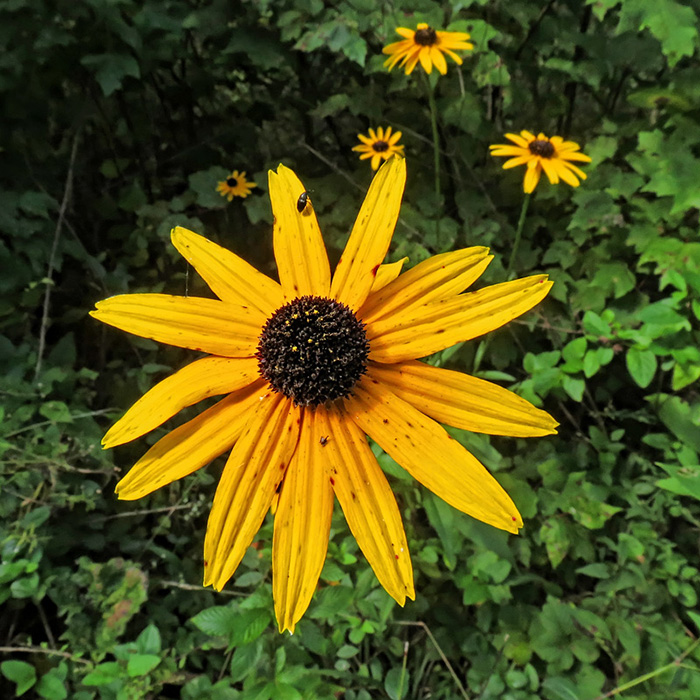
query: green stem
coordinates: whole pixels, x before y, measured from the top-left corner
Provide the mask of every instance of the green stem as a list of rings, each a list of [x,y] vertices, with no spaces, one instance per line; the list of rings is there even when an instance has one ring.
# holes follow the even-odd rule
[[[510,279],[513,269],[524,226],[529,205],[532,195],[531,193],[527,193],[524,197],[512,249],[508,264],[506,271],[506,281]]]
[[[437,108],[435,100],[434,89],[428,78],[426,78],[428,86],[428,95],[430,111],[434,153],[434,175],[436,215],[436,236],[439,237],[441,210],[440,204],[441,200],[440,169],[440,153],[439,136],[437,118]]]

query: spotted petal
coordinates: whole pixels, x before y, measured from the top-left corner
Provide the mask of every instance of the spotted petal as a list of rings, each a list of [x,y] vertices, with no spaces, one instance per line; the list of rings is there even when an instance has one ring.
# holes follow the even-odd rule
[[[296,624],[305,612],[315,591],[327,552],[333,506],[333,491],[326,472],[321,462],[323,429],[318,420],[321,411],[304,410],[299,443],[285,475],[275,516],[272,557],[273,565],[273,591],[275,610],[280,633],[287,629],[293,633]]]
[[[282,481],[297,444],[299,434],[300,412],[290,401],[280,394],[267,394],[250,417],[243,434],[236,443],[224,468],[215,496],[207,527],[204,550],[205,568],[204,585],[213,584],[216,590],[221,590],[236,569],[266,515],[275,493]]]
[[[308,202],[300,213],[297,204],[300,196],[306,189],[294,172],[280,164],[276,172],[269,171],[269,188],[274,218],[274,252],[280,279],[285,296],[288,301],[302,295],[315,295],[328,297],[330,288],[330,268],[326,251],[312,203]]]
[[[331,297],[356,310],[360,307],[369,294],[379,267],[387,253],[397,220],[406,177],[405,159],[396,157],[387,161],[379,170],[373,180],[334,274],[331,289]]]
[[[261,312],[249,307],[237,306],[212,299],[189,297],[179,297],[162,294],[127,294],[110,297],[97,303],[96,309],[89,314],[107,324],[140,336],[175,346],[227,357],[252,357],[255,353],[259,334],[265,318]]]
[[[346,401],[347,412],[356,424],[418,481],[452,506],[498,528],[516,533],[522,525],[522,519],[511,499],[498,483],[478,461],[437,423],[381,385],[366,377],[355,387],[354,396]]]

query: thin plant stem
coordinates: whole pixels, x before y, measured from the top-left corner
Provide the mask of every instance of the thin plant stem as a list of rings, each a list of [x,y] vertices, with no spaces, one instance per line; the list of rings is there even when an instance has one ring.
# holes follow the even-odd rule
[[[35,383],[38,382],[41,372],[47,330],[49,323],[49,314],[51,293],[54,283],[53,279],[59,240],[68,203],[71,196],[74,169],[80,133],[79,128],[74,135],[62,201],[60,207],[52,244],[45,281],[45,288],[42,312],[42,318],[39,333],[39,341],[35,371]]]
[[[529,205],[532,195],[531,193],[527,193],[524,197],[518,222],[515,236],[505,275],[505,280],[509,281],[513,274],[513,269],[523,230]],[[475,356],[473,364],[473,374],[477,373],[487,350],[492,336],[488,335],[478,347]]]
[[[515,261],[523,230],[529,205],[532,195],[531,193],[527,193],[524,197],[518,222],[515,237],[511,251],[511,253],[506,271],[506,281],[508,281],[512,274]]]
[[[437,108],[435,99],[434,88],[426,76],[431,121],[434,157],[434,178],[435,194],[436,216],[436,237],[439,237],[441,210],[440,204],[441,200],[440,165],[440,147],[437,117]]]

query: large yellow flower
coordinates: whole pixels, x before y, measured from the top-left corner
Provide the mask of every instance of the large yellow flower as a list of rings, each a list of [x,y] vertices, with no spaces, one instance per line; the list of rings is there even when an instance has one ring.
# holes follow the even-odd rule
[[[569,161],[591,162],[591,158],[580,152],[580,145],[571,141],[565,141],[559,136],[548,137],[541,132],[536,136],[531,132],[523,130],[520,135],[509,133],[504,136],[517,145],[503,144],[490,145],[492,156],[514,156],[504,163],[503,168],[507,169],[526,164],[527,168],[524,179],[524,193],[532,193],[539,182],[542,171],[545,172],[551,184],[557,184],[560,179],[575,188],[580,184],[578,178],[586,179],[586,173]]]
[[[368,131],[368,137],[362,134],[358,134],[358,138],[362,143],[354,147],[353,150],[362,153],[360,160],[371,158],[371,168],[376,171],[383,160],[387,160],[396,155],[402,156],[404,151],[404,146],[396,144],[401,139],[402,132],[397,131],[392,134],[392,127],[388,126],[385,131],[381,126],[375,132],[371,127]]]
[[[253,188],[257,187],[256,183],[251,181],[247,181],[245,171],[240,172],[235,169],[225,180],[218,182],[216,190],[223,196],[227,198],[229,202],[235,197],[245,198],[250,195]]]
[[[226,397],[155,443],[116,487],[120,499],[135,500],[204,466],[223,452],[230,450],[213,502],[204,543],[205,582],[220,590],[232,576],[278,494],[272,552],[274,601],[280,631],[293,629],[310,602],[325,559],[335,494],[359,545],[383,586],[400,605],[414,596],[412,568],[399,509],[365,436],[375,441],[422,484],[456,508],[498,528],[517,533],[523,522],[513,502],[489,472],[438,423],[495,435],[540,436],[555,432],[556,421],[518,396],[488,382],[415,360],[499,327],[533,307],[548,293],[551,283],[542,274],[462,294],[491,262],[486,248],[476,247],[440,254],[399,275],[400,264],[382,265],[397,221],[405,180],[405,160],[389,160],[375,176],[333,277],[313,206],[296,207],[304,186],[292,171],[281,165],[268,176],[274,219],[274,250],[281,283],[271,280],[233,253],[186,229],[175,228],[171,242],[202,276],[219,299],[140,294],[114,296],[98,303],[93,317],[134,334],[207,354],[153,387],[105,434],[103,445],[110,448],[146,434],[187,406],[218,394]]]
[[[470,37],[469,33],[457,32],[437,31],[425,23],[419,23],[415,31],[404,27],[399,27],[395,31],[405,39],[383,47],[383,53],[390,55],[384,64],[390,71],[400,60],[400,67],[405,67],[406,74],[410,74],[414,69],[419,61],[426,73],[430,74],[434,65],[441,74],[445,75],[447,71],[447,65],[443,53],[449,55],[457,64],[462,65],[462,59],[454,50],[470,50],[474,48],[473,44],[467,41]]]

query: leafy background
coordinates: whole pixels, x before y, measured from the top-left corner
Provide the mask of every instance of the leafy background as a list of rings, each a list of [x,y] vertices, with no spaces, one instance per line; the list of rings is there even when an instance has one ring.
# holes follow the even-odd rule
[[[0,462],[0,694],[4,697],[219,700],[281,698],[447,698],[581,700],[608,697],[696,700],[700,695],[697,610],[700,477],[699,325],[700,91],[697,0],[551,0],[543,2],[316,0],[4,0],[0,10],[0,102],[0,265]],[[526,441],[453,433],[492,470],[518,503],[527,524],[521,537],[508,536],[451,509],[412,482],[388,457],[379,455],[399,498],[416,569],[417,600],[400,610],[378,584],[337,514],[320,588],[294,637],[278,635],[271,614],[269,521],[223,594],[201,588],[203,533],[220,463],[135,503],[118,503],[112,492],[118,476],[144,452],[148,439],[107,453],[98,446],[103,431],[148,387],[188,360],[188,353],[114,331],[86,317],[96,299],[128,291],[205,292],[167,240],[174,223],[211,237],[274,275],[266,170],[282,161],[297,170],[310,190],[331,252],[336,260],[372,174],[351,150],[357,133],[384,124],[403,130],[410,177],[390,259],[410,255],[410,263],[452,248],[488,244],[497,255],[483,281],[503,281],[522,199],[522,170],[503,172],[486,147],[523,128],[573,138],[593,159],[582,187],[538,185],[515,262],[517,274],[546,271],[557,281],[547,302],[482,343],[474,340],[433,360],[500,382],[550,411],[562,423],[558,437]],[[385,72],[380,51],[399,27],[420,22],[473,34],[476,50],[435,82],[442,156],[442,204],[433,197],[432,146],[425,76]],[[260,186],[249,199],[227,203],[213,188],[233,168],[246,170]]]

